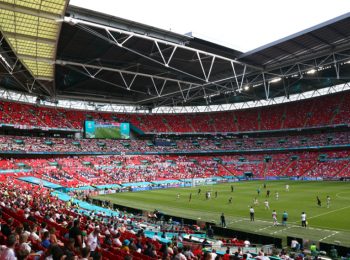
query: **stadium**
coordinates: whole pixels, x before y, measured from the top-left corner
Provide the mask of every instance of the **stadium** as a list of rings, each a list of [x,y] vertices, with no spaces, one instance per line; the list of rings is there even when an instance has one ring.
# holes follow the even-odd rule
[[[350,259],[350,13],[346,13],[249,51],[243,52],[191,34],[182,34],[70,4],[68,0],[0,0],[0,259],[181,259]]]

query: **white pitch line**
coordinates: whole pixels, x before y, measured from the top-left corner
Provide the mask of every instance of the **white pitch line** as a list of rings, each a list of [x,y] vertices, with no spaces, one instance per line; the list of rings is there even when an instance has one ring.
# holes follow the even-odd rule
[[[342,192],[340,192],[336,194],[336,197],[342,199],[346,200],[350,200],[350,198],[341,196],[338,195],[345,193],[349,193],[345,191]]]
[[[307,218],[307,220],[310,219],[316,218],[322,216],[330,214],[334,212],[340,211],[345,209],[350,208],[350,206],[346,206],[346,207],[341,208],[330,211],[323,213],[313,216]],[[297,223],[301,221],[298,220],[291,223]],[[319,230],[323,230],[325,229],[321,229]]]
[[[279,230],[275,231],[275,232],[269,234],[275,234],[279,232],[282,232],[291,228],[296,227],[294,226],[289,226],[289,227]]]
[[[350,206],[346,206],[346,207],[341,208],[330,211],[323,213],[313,216],[312,216],[307,219],[311,219],[319,217],[325,215],[327,215],[334,212],[340,211],[345,209],[350,208]]]
[[[247,221],[251,222],[250,219],[251,218],[239,218],[241,219],[232,222],[232,223],[236,222]],[[252,222],[260,222],[267,223],[271,223],[271,221],[256,219],[254,219],[256,220]]]
[[[289,223],[287,228],[280,230],[278,230],[270,234],[274,234],[294,227],[295,228],[303,228],[299,225],[295,225],[291,223],[296,223],[300,221],[294,221],[296,222]],[[307,227],[307,229],[312,230],[316,230],[321,232],[325,231],[326,232],[334,232],[336,231],[327,230],[319,228],[311,227]],[[244,221],[249,221],[251,220],[247,218],[243,218],[238,220],[230,222],[230,224],[235,223],[236,223]],[[275,226],[272,225],[271,225],[255,230],[258,231],[262,231]],[[269,221],[256,219],[253,223],[255,222],[270,223],[268,224],[272,223]],[[310,216],[309,220],[311,218]],[[338,210],[340,210],[339,208]]]
[[[322,241],[331,237],[339,233],[340,232],[335,231],[334,233],[323,238],[318,241]]]
[[[256,222],[270,223],[271,223],[271,221],[261,220],[257,219]]]
[[[256,231],[261,231],[272,227],[276,227],[273,225],[268,226],[263,228],[261,228]]]
[[[243,219],[238,220],[229,222],[229,224],[231,224],[241,222],[245,220]]]

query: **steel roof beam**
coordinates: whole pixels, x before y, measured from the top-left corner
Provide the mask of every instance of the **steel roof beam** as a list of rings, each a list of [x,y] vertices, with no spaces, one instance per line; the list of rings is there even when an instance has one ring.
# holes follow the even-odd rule
[[[78,24],[80,28],[94,35],[119,47],[127,50],[135,54],[144,58],[152,61],[165,67],[180,73],[198,80],[203,82],[205,84],[194,87],[205,86],[216,85],[222,88],[226,88],[218,83],[221,80],[213,81],[206,81],[205,77],[203,78],[197,76],[189,73],[177,68],[168,65],[170,61],[170,57],[167,62],[164,58],[162,62],[131,48],[127,47],[117,40],[113,34],[109,31],[109,27],[102,26],[102,28],[99,27],[97,28],[104,29],[108,36],[106,36],[94,30],[85,24],[85,20],[83,24],[84,25]],[[156,46],[156,42],[173,46],[172,44],[156,39],[150,38]],[[209,53],[198,50],[192,48],[186,47],[186,49],[191,49],[200,54],[201,53],[210,57],[211,57]],[[242,65],[238,62],[231,59],[232,63],[238,64],[243,67],[244,73],[248,66],[249,65]],[[174,49],[171,55],[171,58],[174,54],[175,50],[180,48],[184,48],[184,46],[173,44],[178,48],[173,47]],[[72,25],[76,25],[76,21],[69,18],[65,20]],[[226,58],[225,58],[225,61],[231,60]],[[117,30],[118,33],[124,33]],[[218,58],[214,58],[218,61],[220,57]],[[134,34],[130,35],[134,37]],[[95,24],[94,24],[96,26],[100,26]],[[214,65],[212,63],[211,67]],[[214,54],[217,57],[219,56]]]
[[[96,80],[102,82],[115,87],[126,90],[141,94],[146,95],[144,94],[148,94],[146,92],[138,91],[139,90],[128,89],[127,86],[122,86],[113,82],[99,78],[97,76],[93,78]],[[71,65],[66,64],[71,68],[71,69],[82,74],[92,78],[91,76],[92,76],[90,72],[86,72],[88,71],[82,67],[78,66],[81,68],[83,68],[83,70],[79,70],[79,69]]]
[[[185,84],[189,84],[196,85],[200,86],[200,84],[192,82],[184,81],[171,78],[164,77],[143,73],[135,72],[127,70],[122,70],[114,68],[103,66],[89,64],[76,62],[65,60],[56,60],[55,64],[63,66],[68,65],[74,66],[81,67],[85,69],[87,68],[108,71],[115,72],[123,74],[127,74],[139,77],[144,77],[152,79],[157,79],[165,81],[177,83],[179,82]],[[130,85],[125,82],[124,82],[127,87],[128,85]],[[124,76],[125,75],[121,76],[124,77]]]
[[[97,28],[122,34],[124,34],[135,37],[140,38],[151,41],[168,45],[182,49],[190,51],[204,55],[213,57],[230,62],[234,62],[235,64],[239,64],[243,66],[245,65],[252,68],[257,69],[262,69],[259,67],[251,65],[232,59],[219,55],[197,49],[190,47],[163,40],[154,38],[146,35],[143,35],[111,27],[99,24],[81,20],[70,17],[64,17],[64,22],[74,25],[76,24],[80,24]]]
[[[319,51],[317,52],[310,50],[311,54],[303,55],[304,56],[297,59],[291,59],[277,66],[273,66],[269,67],[266,68],[266,71],[274,71],[274,70],[294,65],[295,64],[312,60],[319,58],[325,57],[331,53],[335,53],[342,52],[348,50],[350,50],[350,45],[348,42],[347,44],[343,44],[339,46],[337,46],[333,48],[328,47],[326,50]]]

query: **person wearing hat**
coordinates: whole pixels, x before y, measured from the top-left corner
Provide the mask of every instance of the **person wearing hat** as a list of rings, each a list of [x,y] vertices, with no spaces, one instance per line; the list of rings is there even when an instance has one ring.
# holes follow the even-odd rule
[[[129,253],[130,249],[129,248],[130,241],[127,239],[126,238],[123,242],[121,249],[122,250],[126,252],[127,253]]]

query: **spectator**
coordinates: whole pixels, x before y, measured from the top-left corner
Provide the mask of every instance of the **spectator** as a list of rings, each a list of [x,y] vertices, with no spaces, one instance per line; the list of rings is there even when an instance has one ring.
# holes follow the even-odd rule
[[[13,224],[13,218],[9,218],[5,224],[1,224],[1,231],[4,236],[9,237],[12,233],[12,228],[11,228]]]
[[[300,245],[298,241],[297,241],[295,237],[291,242],[291,249],[295,251],[298,251],[300,249]]]
[[[207,230],[207,235],[209,238],[213,238],[214,236],[214,232],[210,224]]]
[[[88,245],[91,251],[91,255],[94,255],[95,250],[98,248],[99,244],[99,237],[100,231],[99,227],[95,227],[95,228],[89,235],[87,239],[87,247]]]
[[[331,246],[330,253],[331,254],[329,254],[332,259],[337,259],[338,258],[338,254],[337,249],[333,246]]]
[[[2,247],[0,253],[0,259],[3,260],[15,260],[18,258],[16,258],[14,249],[17,243],[16,236],[14,235],[10,235],[7,240],[7,247]]]
[[[121,249],[122,250],[126,252],[127,253],[129,253],[130,249],[129,248],[130,241],[127,239],[126,238],[123,242]]]
[[[47,231],[43,233],[43,235],[41,245],[45,248],[49,248],[49,247],[51,244],[49,237],[50,239],[50,233]]]
[[[91,250],[88,246],[83,248],[82,248],[81,252],[81,256],[83,256],[79,259],[82,260],[89,260]]]
[[[75,219],[73,223],[73,227],[69,230],[69,238],[74,238],[75,240],[75,246],[81,248],[82,248],[82,242],[83,244],[82,238],[82,234],[81,230],[79,226],[80,222],[79,219]]]

